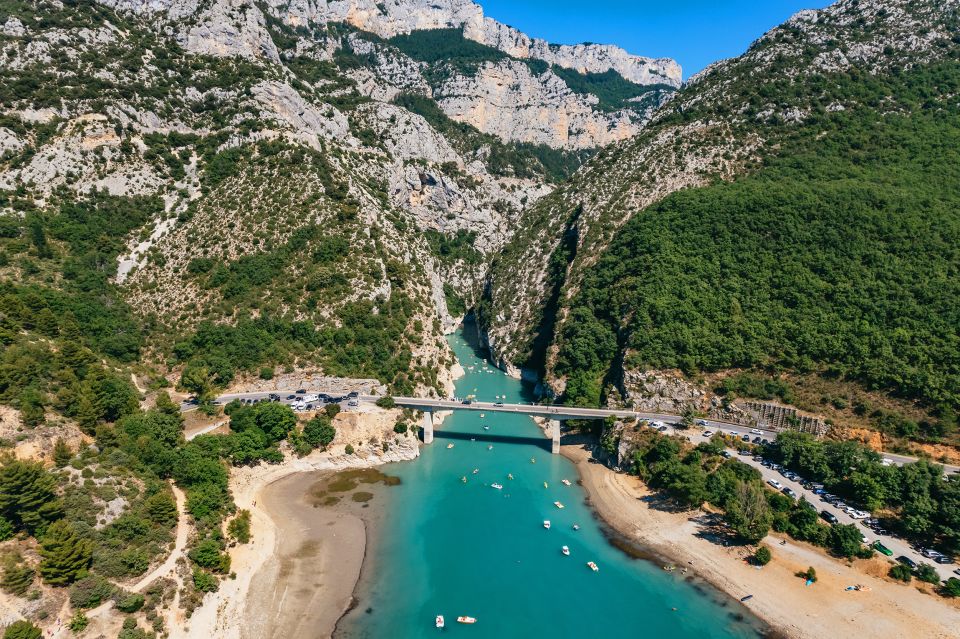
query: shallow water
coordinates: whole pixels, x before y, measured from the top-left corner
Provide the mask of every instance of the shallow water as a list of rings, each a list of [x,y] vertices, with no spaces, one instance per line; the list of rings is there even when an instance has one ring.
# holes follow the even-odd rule
[[[401,477],[401,485],[389,489],[383,527],[370,551],[372,561],[359,586],[357,607],[339,623],[338,638],[402,638],[435,637],[434,617],[443,613],[447,623],[446,634],[467,637],[586,637],[597,636],[729,638],[757,637],[757,627],[741,620],[746,609],[724,597],[706,594],[685,582],[679,573],[667,573],[649,562],[632,559],[610,545],[585,502],[573,463],[549,452],[549,442],[528,416],[461,411],[446,419],[418,460],[386,467],[384,472]],[[505,395],[507,402],[529,401],[529,390],[482,360],[468,329],[448,338],[467,374],[457,382],[457,396],[475,395],[486,402]],[[462,614],[477,618],[476,625],[460,625],[454,620]],[[600,567],[596,574],[585,565],[594,560]],[[571,557],[561,554],[562,545],[570,546]],[[490,483],[502,483],[503,490],[492,489]],[[551,520],[551,530],[543,528],[544,519]],[[554,506],[555,500],[565,504],[562,510]]]

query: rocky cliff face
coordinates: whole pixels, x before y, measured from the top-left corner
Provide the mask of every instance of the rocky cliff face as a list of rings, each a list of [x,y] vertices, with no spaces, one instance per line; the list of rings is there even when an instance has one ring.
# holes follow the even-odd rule
[[[583,44],[577,45],[553,45],[543,40],[532,38],[515,29],[485,16],[481,6],[469,0],[395,0],[388,2],[376,2],[372,0],[352,0],[317,2],[275,0],[269,3],[279,15],[286,15],[289,23],[299,25],[319,21],[344,22],[386,38],[416,30],[448,28],[461,28],[468,39],[493,47],[519,59],[535,59],[584,72],[600,72],[614,70],[628,80],[640,84],[665,84],[678,87],[682,77],[680,66],[673,60],[646,58],[629,54],[621,48],[610,45]]]
[[[447,115],[458,121],[467,123],[486,133],[490,133],[502,139],[535,144],[544,144],[571,149],[587,149],[600,147],[628,138],[637,132],[649,115],[624,109],[614,114],[603,114],[595,111],[596,97],[573,93],[558,76],[548,71],[536,77],[527,66],[518,60],[497,63],[485,63],[474,76],[458,75],[445,82],[436,93],[438,103]]]
[[[453,95],[439,103],[448,116],[508,141],[533,143],[568,149],[595,148],[635,134],[653,111],[681,81],[681,70],[673,60],[636,57],[613,45],[550,45],[484,16],[481,6],[465,0],[434,2],[414,0],[386,3],[369,1],[315,2],[297,0],[256,4],[249,0],[219,0],[205,4],[192,0],[105,0],[101,3],[122,13],[138,15],[159,25],[186,50],[195,54],[263,58],[277,64],[281,53],[276,42],[277,31],[267,24],[274,21],[300,31],[301,42],[286,56],[299,55],[313,48],[307,33],[330,24],[343,24],[383,38],[424,30],[447,28],[462,30],[463,37],[509,55],[515,62],[500,64],[479,74],[459,75],[442,90]],[[550,73],[537,77],[515,61],[535,60],[581,73],[613,73],[637,85],[660,87],[639,109],[628,103],[612,114],[598,108],[595,96],[574,94],[563,80]],[[352,69],[348,72],[372,96],[384,82],[395,90],[412,90],[431,96],[430,87],[422,75],[426,68],[382,43],[352,37],[357,52],[389,63],[372,70]],[[390,89],[376,97],[392,99]]]

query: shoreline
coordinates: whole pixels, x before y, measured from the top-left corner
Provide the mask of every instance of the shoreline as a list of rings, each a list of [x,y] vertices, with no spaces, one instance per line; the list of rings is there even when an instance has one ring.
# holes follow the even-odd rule
[[[633,557],[632,549],[639,549],[641,558],[661,560],[687,569],[686,578],[693,576],[743,607],[769,627],[765,636],[795,639],[817,639],[827,636],[866,636],[892,639],[910,635],[941,639],[955,637],[954,629],[960,626],[960,609],[934,595],[884,580],[889,563],[880,559],[858,560],[855,566],[826,556],[820,549],[773,534],[765,540],[775,559],[761,570],[746,563],[749,546],[725,546],[704,526],[704,511],[679,512],[660,501],[637,477],[614,472],[601,463],[594,463],[590,443],[564,444],[560,453],[575,465],[590,508],[615,537],[610,542]],[[793,573],[814,566],[820,580],[809,588]],[[870,591],[845,591],[846,585],[865,584]],[[755,595],[746,602],[737,601],[748,595]],[[620,536],[628,547],[615,543]],[[780,546],[781,539],[787,539],[787,545]]]
[[[329,491],[329,487],[356,473],[349,471],[317,471],[290,475],[272,482],[260,491],[267,511],[282,534],[274,544],[273,561],[261,566],[247,595],[247,615],[241,635],[245,637],[282,636],[292,639],[333,635],[339,622],[357,605],[356,590],[363,568],[368,562],[370,541],[380,523],[383,510],[380,504],[387,488],[362,481],[345,490]],[[365,501],[358,501],[352,497],[359,494],[373,496]]]

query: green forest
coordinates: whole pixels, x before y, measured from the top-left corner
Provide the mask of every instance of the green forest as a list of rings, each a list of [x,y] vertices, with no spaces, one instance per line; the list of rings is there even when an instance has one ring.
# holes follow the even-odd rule
[[[929,433],[936,438],[954,431],[960,400],[960,144],[960,123],[955,105],[948,113],[930,103],[930,108],[880,115],[869,108],[821,116],[817,126],[802,129],[784,141],[781,149],[754,174],[734,181],[678,192],[635,215],[587,274],[561,334],[557,373],[570,375],[569,400],[598,402],[607,370],[622,351],[628,367],[678,368],[690,374],[734,368],[796,371],[852,380],[867,388],[922,402],[940,420]],[[922,71],[908,83],[886,87],[904,101],[920,98],[933,85],[943,92],[960,85],[960,73],[955,66]]]

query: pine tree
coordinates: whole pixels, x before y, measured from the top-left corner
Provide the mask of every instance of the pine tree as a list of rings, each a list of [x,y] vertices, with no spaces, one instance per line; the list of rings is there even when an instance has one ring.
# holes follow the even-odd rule
[[[46,583],[53,585],[66,585],[76,580],[85,572],[91,561],[93,546],[91,542],[80,537],[69,523],[62,519],[50,525],[41,542],[39,552],[42,558],[39,568],[40,573]]]
[[[53,452],[53,457],[55,465],[59,468],[65,467],[70,461],[73,455],[72,450],[62,438],[57,438]]]
[[[36,572],[29,566],[19,564],[14,561],[10,561],[4,569],[0,582],[0,586],[4,591],[14,595],[20,596],[24,595],[32,584]]]
[[[62,505],[56,494],[56,480],[39,463],[17,460],[0,467],[0,515],[13,525],[14,529],[24,529],[33,534],[40,532],[51,522],[60,517],[62,509]]]
[[[100,412],[97,408],[87,392],[83,392],[80,397],[76,416],[78,424],[83,431],[89,434],[93,432],[100,417]]]
[[[42,633],[40,629],[28,621],[24,620],[19,620],[8,626],[3,635],[3,639],[41,639]]]

